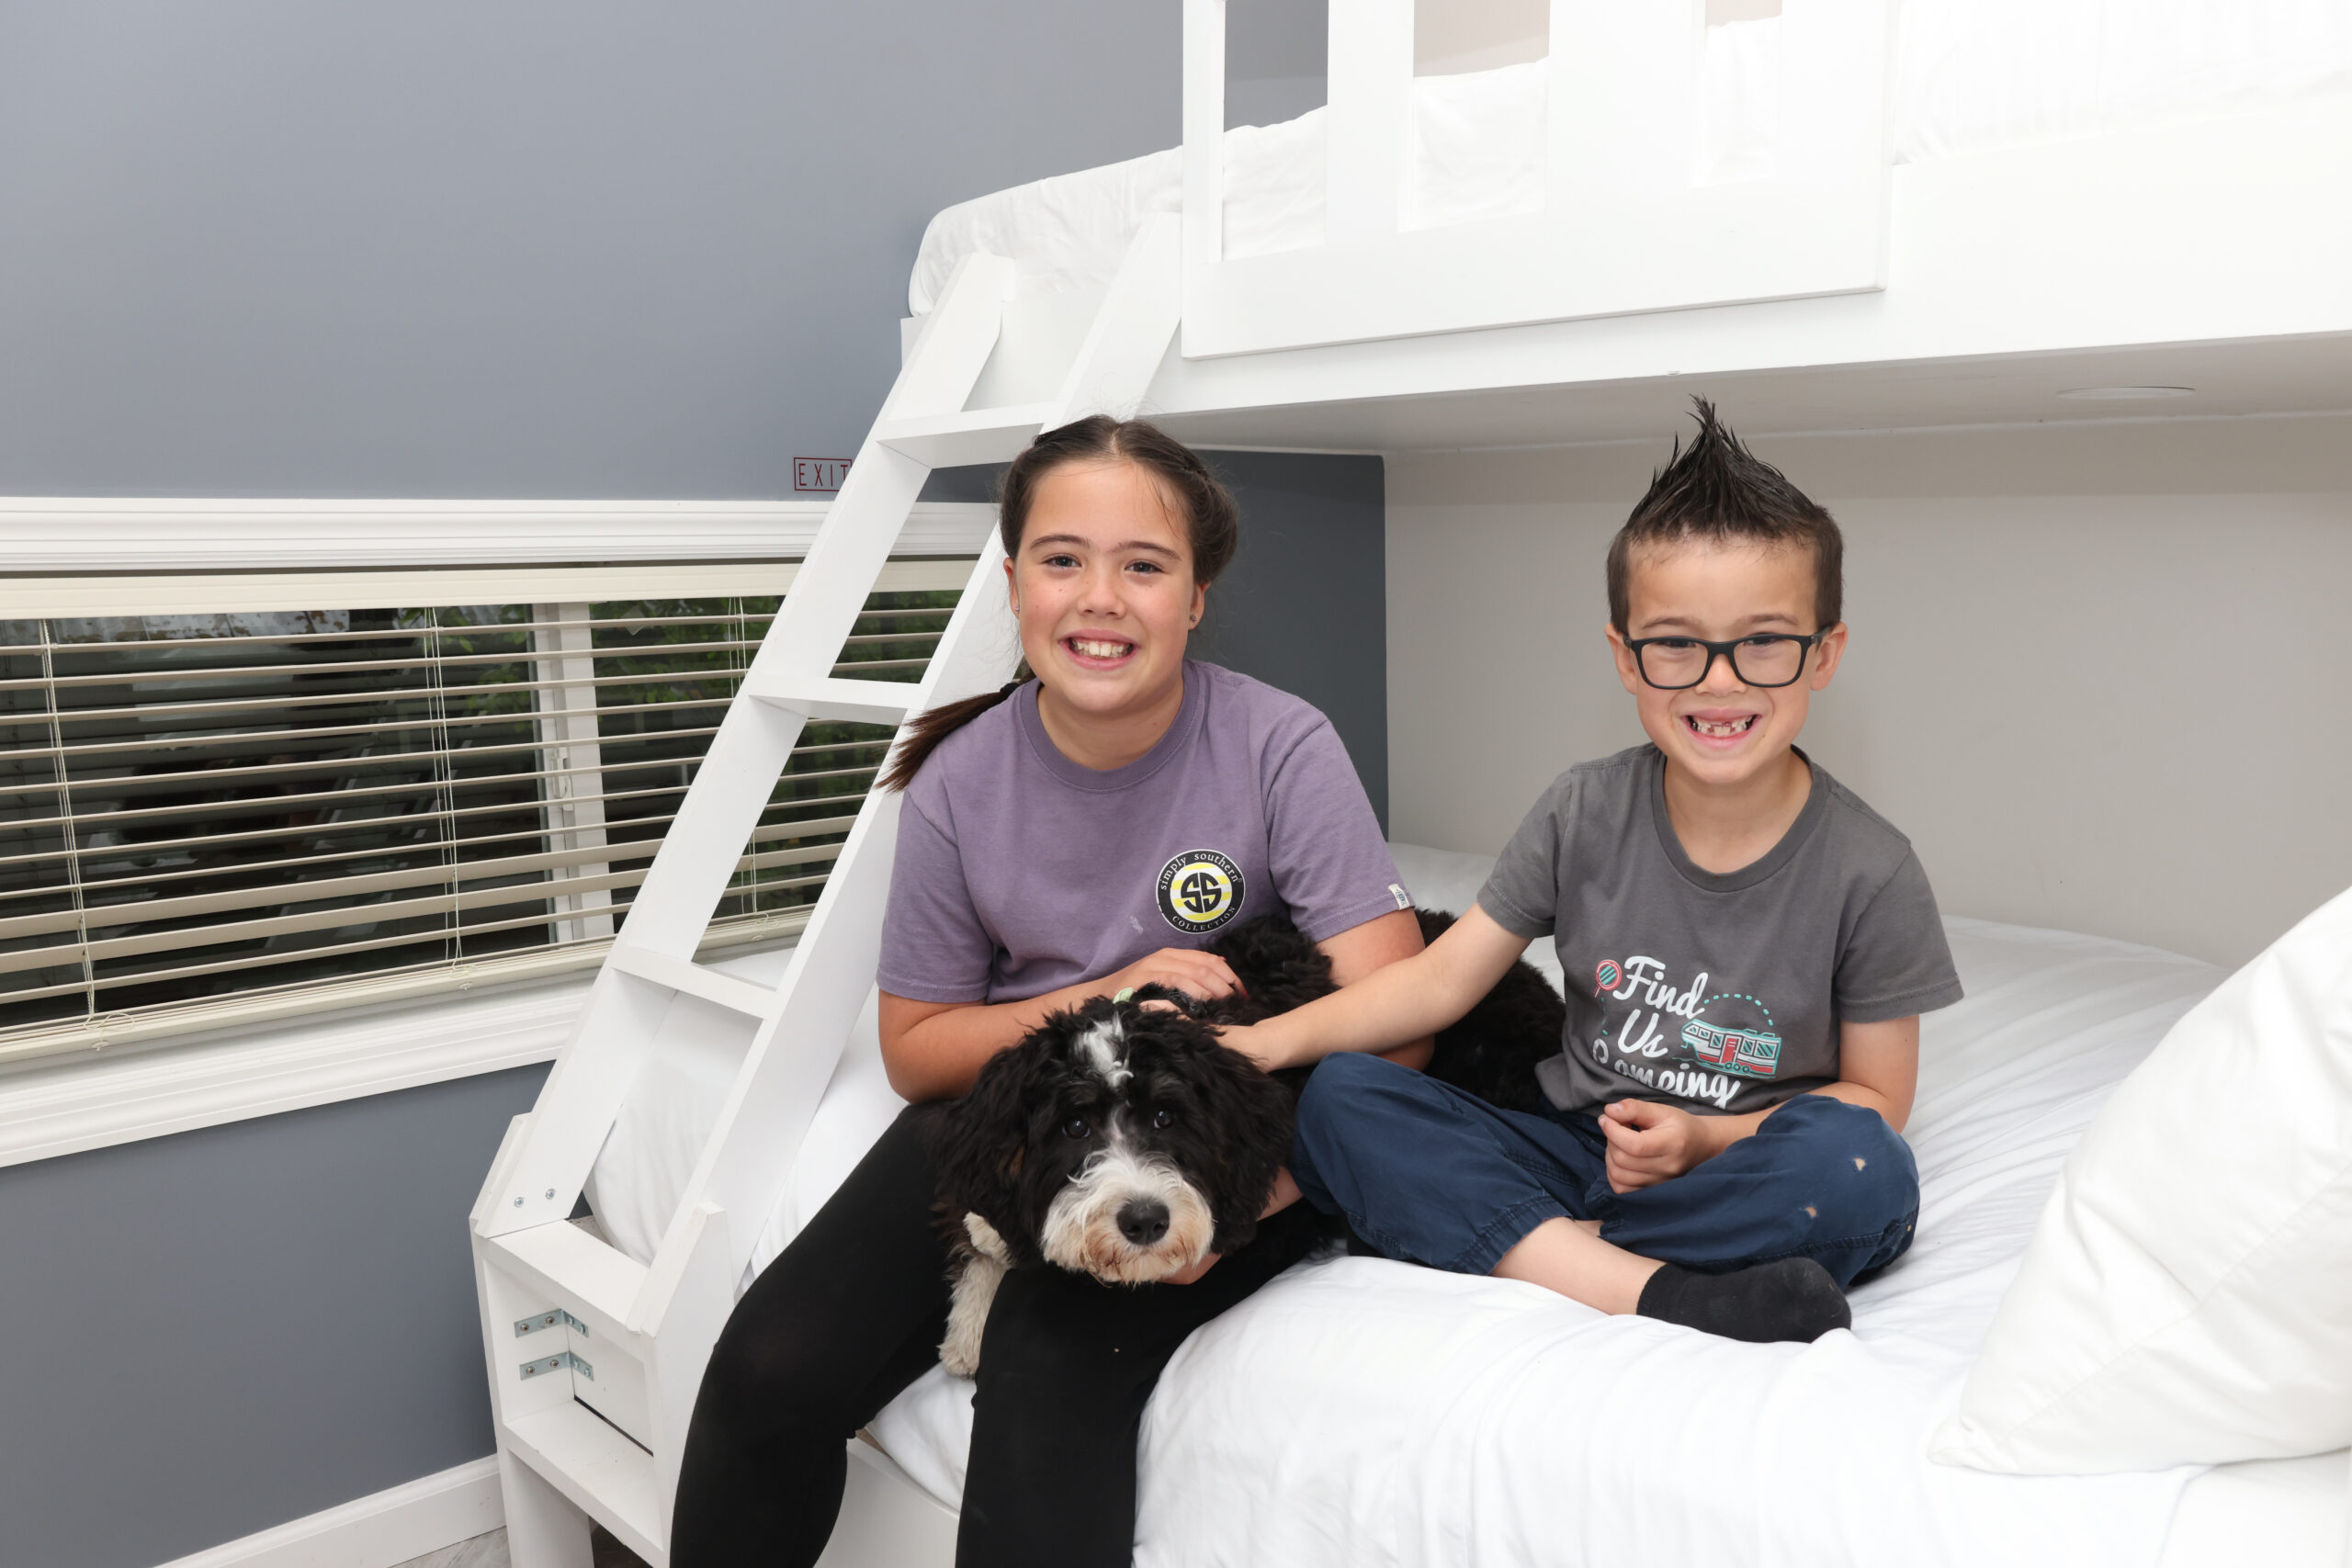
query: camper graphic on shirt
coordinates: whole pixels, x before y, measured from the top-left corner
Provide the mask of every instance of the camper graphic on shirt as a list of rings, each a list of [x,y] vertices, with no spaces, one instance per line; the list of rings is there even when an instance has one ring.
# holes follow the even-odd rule
[[[1781,1040],[1768,1011],[1755,997],[1724,990],[1706,997],[1695,1014],[1682,1025],[1677,1057],[1703,1063],[1717,1069],[1753,1077],[1770,1078],[1777,1074],[1781,1059]]]
[[[1781,1043],[1778,1035],[1747,1029],[1724,1029],[1700,1019],[1686,1023],[1681,1032],[1682,1044],[1691,1059],[1750,1076],[1770,1077],[1777,1071]]]

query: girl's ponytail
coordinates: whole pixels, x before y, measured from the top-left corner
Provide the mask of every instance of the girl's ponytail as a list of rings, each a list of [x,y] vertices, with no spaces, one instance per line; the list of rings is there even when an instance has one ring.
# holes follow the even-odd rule
[[[903,790],[912,780],[932,751],[951,734],[1010,697],[1028,678],[1025,671],[994,693],[987,693],[929,709],[907,722],[902,741],[876,783],[876,787],[885,791]]]
[[[1038,482],[1055,468],[1071,462],[1114,459],[1132,462],[1152,476],[1186,525],[1195,581],[1204,586],[1216,581],[1231,560],[1238,543],[1238,510],[1230,493],[1195,453],[1144,420],[1119,421],[1099,413],[1043,433],[1010,464],[1001,482],[999,532],[1008,558],[1016,559]],[[1015,678],[995,694],[972,697],[926,711],[907,723],[902,743],[876,784],[883,790],[903,790],[935,748],[952,733],[1008,697],[1030,678],[1025,662]]]

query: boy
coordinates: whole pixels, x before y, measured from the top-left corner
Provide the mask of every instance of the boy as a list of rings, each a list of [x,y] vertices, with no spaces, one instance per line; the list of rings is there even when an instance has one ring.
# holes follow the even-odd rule
[[[1305,1196],[1389,1256],[1537,1282],[1610,1313],[1634,1312],[1747,1340],[1807,1340],[1851,1322],[1842,1289],[1907,1248],[1918,1206],[1916,1165],[1900,1136],[1917,1079],[1918,1016],[1962,995],[1929,887],[1906,840],[1793,747],[1813,692],[1827,687],[1843,653],[1841,538],[1830,515],[1740,444],[1699,400],[1697,438],[1659,473],[1609,550],[1610,644],[1651,744],[1571,769],[1553,784],[1514,835],[1473,908],[1429,949],[1316,1003],[1224,1038],[1271,1068],[1320,1060],[1300,1102],[1292,1173]],[[1568,984],[1565,1048],[1536,1069],[1552,1116],[1508,1112],[1372,1054],[1426,1037],[1464,1015],[1534,938],[1554,936]]]

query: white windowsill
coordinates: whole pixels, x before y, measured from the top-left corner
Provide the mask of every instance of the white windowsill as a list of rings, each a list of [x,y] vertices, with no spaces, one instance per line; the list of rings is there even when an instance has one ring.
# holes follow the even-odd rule
[[[465,994],[317,1014],[290,1021],[137,1047],[39,1060],[0,1077],[0,1168],[550,1060],[559,1053],[594,976],[583,974],[547,982],[516,985],[481,995]]]

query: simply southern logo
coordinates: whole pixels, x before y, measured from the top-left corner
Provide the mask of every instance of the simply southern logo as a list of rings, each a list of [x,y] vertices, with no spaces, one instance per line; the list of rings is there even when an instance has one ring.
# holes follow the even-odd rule
[[[1168,860],[1159,875],[1156,903],[1163,919],[1179,932],[1197,935],[1216,930],[1230,921],[1238,912],[1245,897],[1245,881],[1238,866],[1229,857],[1212,850],[1188,850]]]

